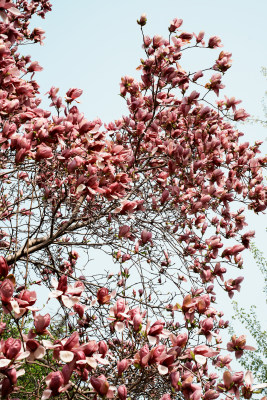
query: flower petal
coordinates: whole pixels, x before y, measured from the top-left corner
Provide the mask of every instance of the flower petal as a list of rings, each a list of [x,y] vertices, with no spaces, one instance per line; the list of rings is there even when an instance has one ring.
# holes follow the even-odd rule
[[[1,359],[0,362],[0,368],[4,368],[8,366],[11,362],[11,360],[7,359]]]
[[[121,332],[123,331],[125,326],[123,322],[116,322],[115,325],[115,329],[117,332]]]
[[[44,347],[40,345],[35,351],[34,353],[34,357],[37,359],[39,359],[43,358],[46,352]]]
[[[16,359],[17,360],[21,360],[26,358],[30,355],[30,351],[24,351],[26,352],[22,352]]]
[[[168,372],[168,368],[166,366],[162,365],[158,365],[158,370],[160,375],[166,375]]]
[[[63,295],[62,297],[62,301],[64,305],[68,308],[72,308],[73,306],[79,302],[79,297],[75,296],[69,296]]]
[[[195,360],[198,364],[203,365],[207,364],[206,363],[206,359],[207,360],[205,356],[200,355],[196,354],[198,355],[195,355]]]
[[[49,389],[45,389],[47,390],[44,390],[41,400],[45,400],[49,399],[52,393],[53,392]]]
[[[65,362],[67,363],[72,361],[74,357],[74,354],[72,352],[68,351],[60,351],[60,357],[61,361]]]
[[[95,359],[92,357],[86,357],[87,364],[92,368],[95,369],[97,367],[97,363]]]

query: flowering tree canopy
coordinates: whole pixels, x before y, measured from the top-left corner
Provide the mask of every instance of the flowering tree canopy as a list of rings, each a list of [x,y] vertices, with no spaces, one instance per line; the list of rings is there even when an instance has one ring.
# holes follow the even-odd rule
[[[251,144],[240,142],[241,133],[234,123],[249,116],[234,97],[219,99],[223,76],[231,65],[231,54],[222,50],[211,67],[191,72],[185,71],[180,64],[184,51],[195,51],[195,47],[212,50],[221,47],[221,40],[216,36],[204,40],[204,32],[193,34],[181,30],[182,20],[176,18],[170,23],[168,40],[158,36],[151,38],[143,34],[146,18],[143,14],[138,22],[142,29],[144,56],[139,67],[140,82],[128,76],[121,78],[120,93],[127,105],[128,115],[108,124],[102,124],[101,120],[88,121],[78,108],[76,99],[82,95],[82,89],[70,88],[62,100],[58,88],[52,87],[47,94],[51,102],[51,111],[42,109],[35,74],[43,68],[29,57],[19,53],[20,46],[29,43],[43,43],[44,31],[39,28],[29,29],[31,17],[37,14],[44,18],[52,6],[48,0],[0,0],[1,31],[0,40],[0,151],[1,173],[0,210],[1,222],[0,295],[2,312],[0,353],[1,395],[3,399],[47,399],[57,397],[64,399],[161,399],[210,400],[218,398],[250,398],[255,389],[250,372],[234,372],[231,368],[231,359],[251,350],[244,335],[233,336],[230,342],[223,344],[220,331],[228,326],[221,311],[216,308],[216,290],[225,290],[231,298],[239,288],[244,277],[227,275],[243,267],[242,252],[247,248],[254,231],[246,231],[245,210],[249,209],[257,213],[263,212],[267,205],[267,189],[263,183],[263,169],[267,164],[267,158],[260,155],[260,141]],[[97,274],[90,272],[90,255],[94,251],[98,258],[101,251],[110,256],[110,271],[106,271],[106,265],[99,265]],[[27,376],[35,382],[30,392],[24,383]],[[46,303],[53,304],[54,314],[45,309]],[[47,292],[36,289],[37,285],[48,288]]]

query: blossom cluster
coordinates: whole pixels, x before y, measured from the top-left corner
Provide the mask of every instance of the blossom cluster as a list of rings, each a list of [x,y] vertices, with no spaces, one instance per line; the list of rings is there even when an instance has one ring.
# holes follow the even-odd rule
[[[267,206],[267,189],[263,180],[263,171],[267,164],[267,158],[260,154],[260,140],[252,144],[239,142],[243,134],[236,128],[236,122],[245,120],[248,115],[243,108],[236,108],[240,101],[232,97],[219,98],[224,88],[223,76],[231,67],[231,53],[222,50],[211,67],[192,72],[184,71],[180,61],[185,51],[193,51],[196,47],[214,50],[223,46],[217,35],[206,39],[203,30],[198,34],[182,31],[182,19],[175,18],[169,25],[169,38],[143,36],[144,57],[139,65],[140,81],[128,76],[121,77],[120,94],[128,109],[128,115],[104,125],[99,118],[89,122],[78,107],[77,100],[82,94],[82,89],[70,88],[62,99],[58,88],[52,86],[48,93],[51,111],[42,109],[35,74],[43,69],[38,62],[18,52],[20,46],[29,43],[43,43],[44,31],[39,28],[30,29],[31,18],[36,14],[44,18],[52,6],[48,0],[0,0],[0,162],[1,166],[0,217],[0,294],[2,317],[0,324],[0,349],[1,399],[23,398],[32,390],[32,398],[101,399],[159,399],[212,400],[220,397],[249,399],[255,391],[265,388],[265,383],[254,386],[251,372],[232,372],[231,361],[254,349],[242,334],[234,335],[224,346],[221,332],[229,323],[215,306],[217,289],[226,291],[231,299],[240,288],[243,278],[239,272],[243,267],[242,253],[249,247],[255,231],[243,231],[247,225],[244,211],[263,213]],[[99,258],[100,250],[109,257],[109,271],[97,261],[97,273],[90,271],[92,252]],[[142,31],[148,20],[143,14],[138,21]],[[227,276],[237,268],[238,276]]]

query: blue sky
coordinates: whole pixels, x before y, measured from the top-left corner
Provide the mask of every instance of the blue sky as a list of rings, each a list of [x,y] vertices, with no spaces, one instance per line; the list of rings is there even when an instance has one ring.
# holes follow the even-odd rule
[[[182,1],[174,0],[116,0],[112,1],[78,0],[55,0],[52,13],[47,14],[46,20],[35,20],[33,24],[46,30],[46,38],[43,46],[34,46],[22,49],[32,54],[32,59],[40,62],[45,69],[36,76],[43,94],[52,86],[60,87],[62,95],[72,86],[84,89],[80,107],[88,120],[99,116],[105,123],[116,119],[126,112],[125,104],[118,94],[120,78],[125,75],[139,76],[136,69],[143,54],[141,47],[141,32],[135,20],[143,13],[147,14],[148,22],[144,32],[150,35],[158,34],[168,36],[168,26],[171,19],[178,17],[184,19],[183,30],[196,33],[205,29],[206,38],[215,35],[220,36],[224,45],[223,49],[233,53],[233,66],[226,75],[224,81],[226,88],[224,93],[243,100],[242,106],[252,115],[263,118],[261,101],[267,88],[267,81],[260,72],[262,66],[267,66],[267,31],[266,26],[267,4],[266,0],[246,1],[237,0],[233,1],[199,0]],[[259,314],[266,315],[266,305],[262,290],[262,278],[250,255],[245,256],[245,280],[238,302],[248,308],[250,304],[257,304]],[[198,69],[210,66],[218,53],[220,51],[197,51],[185,58],[186,67],[197,65]],[[257,218],[253,215],[249,217],[250,228],[257,231],[256,243],[266,253],[266,235],[267,220],[266,215]],[[263,149],[267,151],[266,129],[256,125],[241,125],[240,129],[245,133],[244,141],[264,140]],[[219,300],[224,302],[224,307],[229,316],[231,309],[230,303],[226,297],[221,295]]]

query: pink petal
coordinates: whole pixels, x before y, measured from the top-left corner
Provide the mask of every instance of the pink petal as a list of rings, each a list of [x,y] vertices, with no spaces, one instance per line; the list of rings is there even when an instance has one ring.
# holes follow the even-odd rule
[[[74,354],[72,352],[68,351],[60,351],[60,358],[62,361],[67,363],[72,361],[74,357]]]
[[[62,301],[64,305],[68,308],[72,308],[73,306],[79,302],[79,297],[75,296],[68,296],[70,297],[63,295],[62,297]]]
[[[253,381],[253,375],[251,371],[247,371],[245,375],[245,383],[250,386],[252,385]]]
[[[76,194],[80,193],[87,187],[83,184],[81,184],[77,187],[76,192]]]
[[[11,7],[7,10],[10,12],[14,15],[16,16],[20,16],[21,15],[20,11],[16,8],[15,7]]]
[[[49,399],[52,393],[52,391],[48,389],[46,389],[43,393],[41,400],[45,400]]]
[[[7,15],[5,11],[1,10],[0,13],[0,15],[4,23],[7,23],[8,19]]]
[[[166,375],[168,372],[168,368],[166,366],[162,365],[158,365],[158,370],[161,376],[162,375]]]
[[[58,280],[54,277],[51,278],[51,283],[54,288],[56,289],[58,286]]]
[[[17,314],[20,314],[20,309],[18,304],[17,301],[13,300],[11,301],[10,302],[11,306],[13,311]]]
[[[97,363],[95,359],[92,357],[86,357],[87,364],[92,368],[95,369],[97,367]]]
[[[125,326],[123,322],[116,322],[115,325],[115,329],[117,332],[121,332],[123,331]]]
[[[60,297],[63,293],[63,292],[59,290],[55,290],[51,292],[50,293],[48,297],[49,298],[55,298]]]
[[[40,359],[44,357],[45,353],[46,352],[44,347],[40,345],[35,351],[34,354],[34,356],[36,359]]]
[[[263,384],[260,384],[253,386],[252,390],[253,388],[253,390],[266,388],[267,387],[267,383],[261,383]]]
[[[7,359],[1,359],[0,362],[0,368],[3,368],[8,366],[11,362],[11,360]]]
[[[244,346],[245,351],[246,350],[254,351],[257,349],[251,346]]]
[[[206,357],[205,357],[201,355],[195,355],[195,360],[198,364],[203,365],[207,364],[206,363]]]
[[[93,357],[95,359],[100,363],[104,365],[108,365],[110,364],[108,360],[104,358],[102,358],[100,354],[94,354]]]
[[[157,341],[156,338],[156,337],[148,335],[148,340],[151,345],[155,345]]]
[[[17,377],[22,376],[25,374],[25,370],[23,369],[21,369],[17,371],[16,374]]]
[[[28,351],[24,351],[26,352],[22,352],[16,359],[17,360],[21,360],[27,358],[30,354],[30,352]]]
[[[107,398],[109,399],[114,398],[114,392],[110,389],[109,389],[106,395]]]
[[[55,347],[51,341],[49,340],[43,340],[42,342],[45,348],[48,349],[53,349]]]

